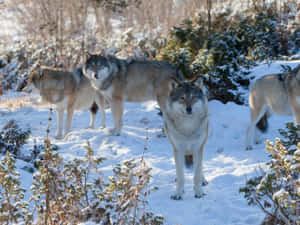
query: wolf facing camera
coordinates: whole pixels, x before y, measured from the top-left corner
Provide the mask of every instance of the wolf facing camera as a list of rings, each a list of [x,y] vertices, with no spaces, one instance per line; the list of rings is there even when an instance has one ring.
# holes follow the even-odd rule
[[[197,198],[201,198],[204,194],[201,186],[207,184],[202,169],[202,164],[205,144],[207,142],[209,130],[208,107],[208,100],[204,93],[202,81],[200,78],[189,82],[183,82],[175,79],[172,85],[173,89],[167,99],[166,108],[162,110],[165,130],[168,138],[173,148],[176,168],[176,193],[170,197],[175,200],[181,200],[184,192],[184,164],[188,157],[192,156],[192,161],[194,164],[194,196]]]

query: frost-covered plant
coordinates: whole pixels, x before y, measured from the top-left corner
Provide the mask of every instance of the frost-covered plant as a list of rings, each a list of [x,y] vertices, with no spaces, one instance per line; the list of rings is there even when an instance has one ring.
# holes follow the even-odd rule
[[[29,128],[25,128],[25,129],[19,127],[15,120],[11,120],[4,126],[0,132],[0,153],[4,153],[8,151],[17,157],[21,156],[20,149],[26,142],[31,132]]]
[[[288,151],[292,153],[296,151],[297,145],[300,141],[300,132],[299,134],[300,127],[299,125],[295,126],[294,123],[290,122],[288,123],[286,123],[286,128],[284,129],[279,129],[279,132],[282,137],[280,140],[280,141]]]
[[[248,180],[245,187],[240,189],[240,192],[244,193],[244,197],[248,200],[248,204],[258,205],[266,215],[265,222],[267,224],[300,224],[300,143],[298,137],[294,135],[294,130],[287,124],[288,131],[284,131],[285,137],[289,137],[289,141],[282,142],[281,140],[277,138],[274,145],[271,141],[267,141],[266,149],[271,155],[272,159],[268,164],[269,168],[261,175]],[[295,141],[298,141],[297,149],[289,150],[286,149],[296,145]]]
[[[24,197],[25,189],[21,188],[20,183],[20,174],[16,170],[16,161],[14,157],[7,151],[5,157],[3,157],[0,163],[0,223],[3,224],[12,224],[12,223],[16,224],[20,222],[30,221],[32,217],[32,213],[29,213],[29,209],[28,202],[24,201]]]
[[[28,204],[23,204],[22,200],[24,197],[25,190],[20,187],[19,176],[15,169],[15,160],[8,150],[6,156],[0,165],[0,212],[3,211],[0,215],[0,221],[17,222],[40,224],[46,225],[53,224],[77,224],[84,221],[91,220],[101,224],[113,225],[130,224],[151,224],[156,225],[163,224],[163,217],[154,215],[151,211],[146,210],[147,198],[149,194],[154,188],[148,188],[149,183],[151,178],[150,173],[151,169],[146,166],[143,156],[140,161],[132,160],[116,165],[113,169],[113,176],[106,180],[102,175],[100,166],[105,158],[95,156],[94,152],[88,143],[86,147],[86,153],[82,158],[65,161],[58,153],[48,138],[52,116],[52,109],[50,109],[50,114],[48,121],[47,136],[45,140],[45,151],[40,154],[40,158],[34,162],[38,170],[33,176],[30,200],[32,207],[28,213]],[[15,205],[19,207],[17,210],[12,207]]]
[[[139,163],[134,160],[130,160],[125,162],[121,165],[119,164],[113,169],[114,175],[108,178],[108,185],[103,191],[105,197],[106,207],[110,209],[107,212],[107,219],[109,222],[109,224],[131,224],[135,225],[140,224],[163,224],[163,216],[154,216],[154,214],[146,211],[147,198],[152,189],[147,188],[151,177],[150,174],[151,169],[147,167],[143,158]]]
[[[147,198],[151,192],[157,188],[149,188],[149,184],[151,177],[150,173],[152,168],[147,167],[144,158],[144,154],[147,149],[147,141],[149,140],[148,133],[148,128],[146,128],[146,137],[143,155],[142,155],[141,160],[134,160],[134,159],[126,161],[121,164],[117,164],[113,169],[113,176],[108,177],[107,182],[103,185],[98,181],[94,182],[94,187],[92,190],[94,198],[93,206],[98,206],[98,212],[101,205],[106,211],[101,210],[101,213],[95,214],[95,209],[92,218],[92,220],[98,223],[121,225],[125,224],[140,225],[160,225],[164,224],[164,216],[156,215],[150,211],[146,210]],[[103,218],[99,218],[98,214],[105,215]]]
[[[249,84],[248,69],[255,64],[255,60],[270,60],[281,57],[283,55],[288,55],[295,51],[289,51],[289,45],[293,42],[292,33],[288,30],[286,26],[281,26],[280,17],[275,9],[274,4],[270,4],[263,7],[255,7],[234,13],[232,9],[229,8],[221,12],[215,11],[211,14],[212,19],[211,28],[207,30],[207,20],[205,15],[201,14],[191,20],[186,20],[179,26],[174,27],[171,31],[170,37],[167,41],[165,46],[159,51],[159,57],[179,66],[187,78],[193,77],[199,75],[204,78],[204,82],[208,87],[210,99],[216,99],[225,103],[231,100],[241,105],[245,100],[242,96]],[[244,86],[244,90],[240,88]]]
[[[46,148],[43,157],[44,158],[39,164],[39,168],[37,172],[33,176],[33,182],[31,188],[32,195],[31,196],[30,201],[33,202],[34,207],[33,208],[33,213],[38,213],[38,217],[41,224],[45,224],[46,225],[51,224],[50,219],[57,211],[52,211],[52,200],[56,200],[56,186],[55,182],[59,181],[58,178],[60,174],[59,173],[62,167],[62,160],[57,153],[51,151],[51,144],[49,139],[45,139],[45,144]],[[53,219],[57,221],[57,219],[54,215]]]
[[[39,163],[39,169],[34,175],[34,180],[31,189],[32,193],[31,200],[34,204],[33,212],[37,212],[38,216],[37,224],[75,224],[89,220],[105,224],[163,224],[163,218],[145,210],[146,200],[150,191],[147,187],[149,183],[150,175],[150,169],[145,166],[143,161],[140,166],[134,160],[124,162],[123,166],[119,165],[113,168],[114,176],[109,178],[107,182],[101,174],[100,166],[105,158],[95,156],[93,151],[89,144],[86,147],[86,153],[82,159],[74,159],[66,162],[61,158],[57,152],[53,152],[50,147],[50,142],[47,138],[45,142],[46,147],[46,151]]]
[[[98,169],[99,164],[102,162],[103,158],[95,158],[93,154],[94,154],[89,145],[86,147],[87,152],[83,160],[79,159],[76,159],[66,162],[59,156],[57,152],[52,152],[50,142],[47,138],[45,141],[46,151],[43,156],[43,160],[40,160],[39,169],[34,175],[34,181],[31,189],[32,193],[31,199],[34,203],[34,210],[38,211],[39,220],[41,224],[52,224],[52,221],[56,221],[60,223],[68,223],[75,224],[83,220],[85,212],[84,209],[90,206],[89,194],[91,193],[92,183],[90,183],[92,168]]]

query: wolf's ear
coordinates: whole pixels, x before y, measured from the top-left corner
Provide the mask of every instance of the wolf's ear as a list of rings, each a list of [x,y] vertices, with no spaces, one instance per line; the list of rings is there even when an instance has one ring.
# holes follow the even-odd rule
[[[92,55],[92,53],[88,51],[85,51],[83,55],[83,62],[85,63]]]
[[[106,53],[105,49],[100,49],[96,54],[96,55],[106,57]]]
[[[197,76],[191,80],[191,83],[196,86],[200,88],[201,89],[204,87],[203,80],[200,76]]]
[[[111,73],[114,77],[119,71],[119,65],[114,62],[110,63],[112,62],[107,61],[109,65],[110,68],[109,68],[111,71]]]
[[[182,81],[180,80],[176,77],[171,77],[171,80],[169,84],[171,90],[175,89],[181,85],[182,85]]]

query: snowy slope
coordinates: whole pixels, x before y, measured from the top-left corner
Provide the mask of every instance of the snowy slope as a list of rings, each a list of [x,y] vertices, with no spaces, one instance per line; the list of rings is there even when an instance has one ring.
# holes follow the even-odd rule
[[[141,104],[125,103],[124,124],[123,133],[118,137],[108,135],[105,131],[96,129],[85,129],[89,122],[89,115],[87,111],[77,112],[74,116],[72,131],[67,141],[57,140],[51,138],[51,142],[59,146],[59,153],[65,158],[81,157],[85,152],[84,147],[88,140],[97,154],[108,159],[104,162],[102,171],[106,175],[110,175],[112,166],[120,162],[133,158],[140,158],[146,144],[148,149],[145,155],[147,165],[153,168],[152,172],[153,178],[151,185],[159,188],[150,195],[148,208],[153,212],[165,216],[166,224],[201,225],[259,225],[265,215],[256,207],[248,206],[246,201],[238,191],[245,183],[246,179],[258,173],[264,162],[269,160],[263,144],[256,145],[252,151],[246,151],[244,146],[245,134],[249,121],[249,109],[245,106],[239,106],[233,103],[223,104],[217,101],[209,102],[210,115],[210,133],[204,156],[204,173],[209,183],[204,189],[206,195],[200,199],[195,199],[192,188],[193,184],[193,172],[190,168],[185,170],[185,188],[184,201],[172,201],[169,196],[175,191],[175,168],[171,146],[166,137],[161,137],[162,119],[157,113],[155,102],[149,102]],[[28,126],[33,130],[29,141],[23,149],[31,149],[35,141],[42,143],[47,128],[49,113],[48,107],[39,107],[33,104],[16,110],[9,109],[0,104],[0,127],[4,126],[9,120],[14,119],[23,127]],[[285,122],[292,121],[292,117],[283,117],[275,116],[270,119],[270,128],[268,133],[263,135],[264,139],[268,138],[272,140],[279,135],[278,128],[283,128]],[[267,74],[280,71],[280,64],[288,62],[277,62],[270,65],[262,64],[255,68],[251,75],[258,77]],[[31,174],[21,170],[22,184],[29,190],[31,183]],[[53,138],[56,128],[56,116],[54,115],[50,134]],[[107,127],[113,126],[110,110],[107,110]],[[17,168],[21,168],[27,164],[19,160]],[[9,93],[8,97],[18,97],[19,94]],[[296,61],[288,64],[293,67],[300,63]],[[7,96],[1,96],[1,102],[5,100]],[[98,117],[96,125],[101,125]],[[145,141],[148,134],[149,140]],[[29,99],[30,95],[24,98]]]

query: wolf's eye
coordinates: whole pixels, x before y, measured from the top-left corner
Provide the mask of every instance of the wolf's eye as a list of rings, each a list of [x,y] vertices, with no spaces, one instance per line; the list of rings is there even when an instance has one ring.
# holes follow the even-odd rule
[[[181,100],[185,100],[185,96],[181,96],[180,99]]]

